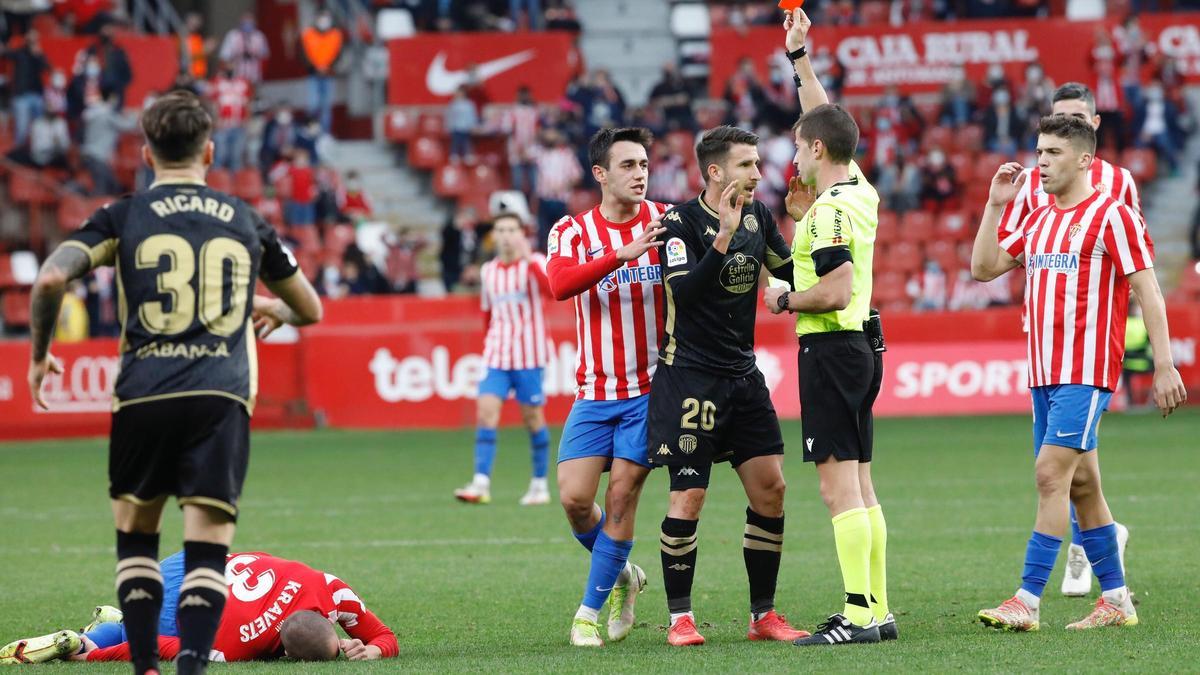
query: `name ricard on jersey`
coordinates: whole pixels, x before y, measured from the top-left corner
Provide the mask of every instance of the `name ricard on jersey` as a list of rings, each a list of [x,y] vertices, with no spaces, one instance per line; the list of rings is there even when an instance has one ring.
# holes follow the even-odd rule
[[[202,213],[227,223],[232,221],[236,212],[233,206],[211,197],[202,197],[194,194],[178,193],[150,203],[150,207],[158,217],[164,217],[178,213],[184,213],[189,212]]]

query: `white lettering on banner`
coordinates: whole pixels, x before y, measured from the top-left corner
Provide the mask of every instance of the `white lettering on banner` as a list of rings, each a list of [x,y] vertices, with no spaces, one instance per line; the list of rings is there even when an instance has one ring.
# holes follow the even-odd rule
[[[12,378],[5,376],[0,378],[0,401],[11,401],[14,397],[14,390]]]
[[[897,384],[894,393],[899,399],[932,398],[938,390],[943,388],[949,395],[960,398],[979,396],[1006,396],[1027,389],[1028,377],[1027,366],[1025,360],[995,360],[983,361],[965,360],[952,363],[934,361],[901,363],[896,369]]]
[[[83,356],[68,362],[64,360],[64,375],[49,373],[43,383],[43,394],[50,407],[48,411],[34,407],[36,413],[77,413],[110,412],[112,408],[112,395],[120,364],[119,358],[114,356]]]
[[[1161,51],[1173,59],[1176,67],[1180,73],[1186,76],[1193,76],[1200,75],[1200,28],[1194,25],[1173,25],[1163,29],[1159,35],[1158,42]]]
[[[397,360],[388,349],[382,347],[376,350],[367,367],[374,377],[376,393],[387,403],[425,401],[430,399],[455,400],[475,397],[486,368],[479,353],[464,354],[451,365],[449,349],[440,345],[434,348],[429,356],[413,355]],[[564,343],[551,346],[550,358],[544,370],[544,393],[547,397],[559,395],[574,395],[576,347],[572,344]]]
[[[1196,344],[1197,342],[1195,338],[1173,338],[1171,341],[1171,352],[1176,366],[1189,367],[1196,364]]]
[[[1029,33],[1025,30],[999,30],[929,33],[924,36],[919,50],[910,35],[900,34],[848,37],[837,45],[837,55],[846,68],[846,85],[852,87],[884,86],[891,84],[924,84],[949,82],[959,74],[961,65],[1038,61],[1039,50],[1029,44]]]

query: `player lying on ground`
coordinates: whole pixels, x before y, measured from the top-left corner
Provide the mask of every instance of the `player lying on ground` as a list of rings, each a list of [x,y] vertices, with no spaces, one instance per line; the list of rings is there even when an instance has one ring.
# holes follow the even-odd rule
[[[478,388],[476,437],[474,453],[475,470],[471,483],[454,491],[455,498],[466,503],[490,504],[490,477],[496,452],[497,431],[504,402],[511,393],[517,400],[530,439],[532,463],[532,477],[527,493],[518,501],[522,505],[543,505],[549,503],[550,497],[547,484],[549,441],[544,415],[543,371],[550,351],[543,315],[543,300],[550,296],[543,254],[532,251],[524,225],[518,216],[510,213],[495,217],[492,230],[497,249],[497,257],[485,263],[480,270],[482,308],[485,319],[485,341],[483,358],[487,371]]]
[[[229,554],[225,568],[229,601],[225,606],[210,655],[210,661],[250,661],[285,657],[307,661],[333,660],[342,652],[351,660],[369,660],[395,657],[399,651],[394,633],[373,614],[347,584],[331,574],[315,570],[301,563],[257,552]],[[0,650],[0,663],[36,663],[59,659],[98,661],[129,661],[131,652],[120,610],[98,606],[93,623],[79,633],[67,629],[39,637],[14,641]],[[179,629],[173,602],[165,605],[159,624],[158,648],[163,659],[173,660],[180,650]],[[184,555],[182,551],[161,561],[165,601],[177,598],[184,579]],[[332,624],[338,623],[349,637],[339,640]]]
[[[558,456],[558,482],[561,503],[577,540],[591,553],[591,564],[584,596],[573,622],[569,641],[575,646],[601,646],[597,616],[611,590],[608,636],[613,642],[625,638],[633,626],[635,597],[646,586],[642,568],[627,562],[634,540],[634,516],[648,469],[645,458],[647,403],[663,327],[658,235],[664,231],[657,220],[670,206],[645,200],[649,176],[648,149],[653,140],[649,131],[641,128],[603,129],[590,139],[589,152],[593,175],[603,191],[600,205],[557,223],[547,238],[549,280],[557,300],[573,299],[579,343],[576,368],[577,396],[564,427]],[[602,474],[610,470],[604,510],[595,501]]]
[[[1022,265],[1027,269],[1026,310],[1029,322],[1028,345],[1029,375],[1034,412],[1035,471],[1039,500],[1034,530],[1027,546],[1022,584],[1014,596],[997,607],[978,612],[984,625],[1015,631],[1038,630],[1041,598],[1069,524],[1069,503],[1075,504],[1084,549],[1103,592],[1092,613],[1067,628],[1076,629],[1137,624],[1138,618],[1126,586],[1118,553],[1117,530],[1102,491],[1097,446],[1098,425],[1120,376],[1130,289],[1142,307],[1155,358],[1154,397],[1165,418],[1186,399],[1186,391],[1172,360],[1165,306],[1155,275],[1153,243],[1142,221],[1132,210],[1091,185],[1088,174],[1095,154],[1095,131],[1090,123],[1063,114],[1042,118],[1037,148],[1038,164],[1043,187],[1056,201],[1036,208],[998,246],[997,229],[1001,209],[1017,195],[1027,179],[1019,163],[1006,163],[996,172],[972,253],[972,276],[988,282]]]

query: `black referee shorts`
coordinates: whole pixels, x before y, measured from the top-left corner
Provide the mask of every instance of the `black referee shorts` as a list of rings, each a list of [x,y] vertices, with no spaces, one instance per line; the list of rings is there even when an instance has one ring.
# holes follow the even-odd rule
[[[249,451],[249,414],[239,402],[219,396],[189,396],[134,404],[114,412],[110,440],[109,465],[110,493],[111,498],[138,503],[150,501],[164,495],[175,495],[181,505],[189,503],[213,507],[224,511],[236,520],[237,504],[247,471]]]
[[[784,454],[784,446],[779,422],[764,378],[758,369],[743,377],[722,376],[695,369],[660,364],[652,380],[647,419],[647,460],[650,466],[669,466],[671,491],[708,487],[713,463],[728,461],[734,469],[753,457]]]
[[[872,460],[873,440],[873,405],[880,391],[883,375],[882,354],[873,351],[864,333],[856,330],[805,335],[800,337],[798,364],[802,425],[804,440],[804,461],[821,463],[831,457],[841,461],[855,460],[868,463]]]

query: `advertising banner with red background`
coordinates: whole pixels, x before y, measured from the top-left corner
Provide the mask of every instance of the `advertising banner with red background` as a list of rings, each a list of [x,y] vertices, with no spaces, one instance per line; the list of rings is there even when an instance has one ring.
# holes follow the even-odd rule
[[[910,23],[899,27],[883,26],[813,27],[809,42],[812,49],[829,49],[845,67],[845,96],[880,93],[886,85],[895,84],[905,93],[935,92],[954,78],[961,65],[970,81],[981,82],[990,64],[1001,64],[1015,81],[1024,82],[1024,69],[1031,63],[1040,63],[1048,76],[1056,82],[1077,81],[1092,85],[1094,77],[1088,61],[1098,29],[1113,35],[1118,24],[1115,20],[1076,22],[1061,18],[1038,20],[987,20]],[[783,50],[783,32],[781,27],[757,27],[744,30],[728,28],[715,29],[712,34],[710,95],[721,98],[727,82],[743,57],[750,57],[759,76],[766,81],[769,57]],[[1173,58],[1189,83],[1200,82],[1200,13],[1143,14],[1138,20],[1145,37],[1160,52]]]
[[[132,71],[132,79],[125,96],[125,107],[140,109],[144,98],[151,92],[161,92],[168,89],[178,72],[179,56],[174,38],[168,37],[128,34],[118,34],[114,42],[126,51]],[[61,69],[71,79],[77,53],[95,43],[95,37],[74,37],[44,36],[41,41],[43,49],[52,68]]]
[[[566,32],[540,32],[536,33],[483,33],[427,34],[389,41],[391,67],[387,101],[393,105],[424,105],[445,103],[468,79],[468,69],[473,66],[489,100],[496,102],[513,102],[519,87],[528,86],[535,100],[547,103],[559,101],[582,64],[575,43],[575,34]]]
[[[299,343],[259,345],[260,387],[255,427],[311,426],[315,416],[334,428],[460,428],[474,425],[476,388],[485,368],[480,355],[483,330],[476,298],[454,298],[441,301],[378,297],[327,301],[324,323],[303,331]],[[885,315],[883,319],[888,345],[883,389],[875,409],[880,416],[1024,413],[1029,410],[1024,340],[1017,308],[977,312]],[[54,352],[65,361],[66,373],[46,383],[51,412],[35,411],[25,386],[29,346],[21,341],[0,342],[0,439],[54,437],[104,434],[108,430],[111,386],[118,365],[114,340],[55,345]],[[786,419],[799,417],[795,340],[788,316],[759,315],[756,353],[779,414]],[[575,345],[571,304],[555,303],[546,314],[554,349],[544,377],[549,422],[563,423],[574,396]],[[1200,336],[1200,305],[1180,305],[1168,310],[1176,364],[1193,395],[1200,394],[1200,366],[1195,355]],[[516,406],[506,406],[504,423],[518,422]]]

